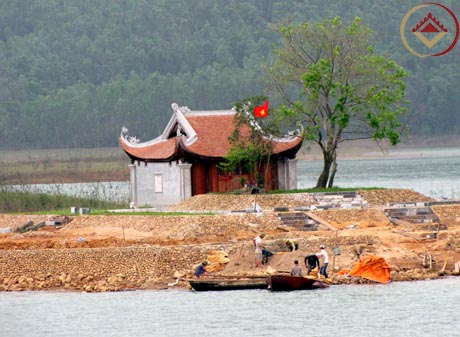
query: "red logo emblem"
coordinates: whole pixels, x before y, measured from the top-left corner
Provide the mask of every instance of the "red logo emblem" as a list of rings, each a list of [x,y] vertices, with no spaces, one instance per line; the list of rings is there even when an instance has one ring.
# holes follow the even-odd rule
[[[420,57],[435,56],[445,55],[453,49],[458,41],[460,29],[458,20],[452,10],[445,6],[437,3],[428,2],[414,7],[409,10],[404,17],[401,24],[400,31],[401,38],[405,47],[413,54]],[[414,28],[409,30],[409,24]]]

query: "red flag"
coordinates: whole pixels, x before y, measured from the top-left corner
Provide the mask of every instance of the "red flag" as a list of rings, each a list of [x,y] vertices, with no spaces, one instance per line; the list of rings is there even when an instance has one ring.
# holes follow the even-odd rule
[[[269,102],[267,99],[264,104],[260,106],[256,106],[254,109],[254,115],[257,119],[257,117],[263,118],[266,118],[268,115],[268,106]]]

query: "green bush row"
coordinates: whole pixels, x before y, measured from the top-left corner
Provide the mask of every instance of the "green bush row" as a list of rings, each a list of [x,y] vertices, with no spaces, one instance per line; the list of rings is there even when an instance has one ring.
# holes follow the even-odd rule
[[[31,212],[42,212],[58,210],[68,210],[72,207],[86,207],[96,209],[127,208],[129,205],[101,200],[94,198],[86,198],[76,197],[60,194],[53,195],[44,193],[23,192],[3,190],[0,189],[0,213]]]

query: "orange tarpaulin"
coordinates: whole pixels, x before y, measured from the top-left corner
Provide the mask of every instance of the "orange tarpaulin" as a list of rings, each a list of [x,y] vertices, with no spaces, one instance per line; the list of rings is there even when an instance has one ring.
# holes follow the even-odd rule
[[[349,273],[350,276],[360,276],[367,279],[378,282],[383,283],[388,283],[391,278],[390,274],[391,268],[388,264],[384,258],[373,255],[362,257],[359,262]]]
[[[351,271],[350,270],[345,268],[346,269],[342,269],[337,272],[337,275],[349,275],[347,274]]]

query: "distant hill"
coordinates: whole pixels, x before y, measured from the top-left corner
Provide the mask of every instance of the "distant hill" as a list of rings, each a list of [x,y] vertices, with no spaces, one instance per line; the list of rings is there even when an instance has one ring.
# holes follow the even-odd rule
[[[294,1],[256,0],[243,1],[209,0],[194,1],[186,0],[22,0],[0,2],[0,149],[116,146],[120,128],[126,126],[142,140],[153,138],[161,132],[171,113],[170,106],[173,102],[189,106],[195,110],[228,108],[244,97],[264,93],[266,86],[261,60],[270,58],[273,45],[278,42],[278,34],[271,28],[274,23],[293,21],[316,21],[340,15],[347,22],[357,14],[375,31],[377,48],[413,73],[407,85],[411,115],[408,122],[414,134],[427,136],[457,134],[460,128],[457,110],[460,97],[456,91],[460,51],[456,50],[441,58],[420,59],[409,53],[402,44],[399,32],[402,17],[414,4],[393,0],[382,2],[357,0],[341,1],[298,0]],[[444,5],[453,7],[453,1],[445,1]]]

